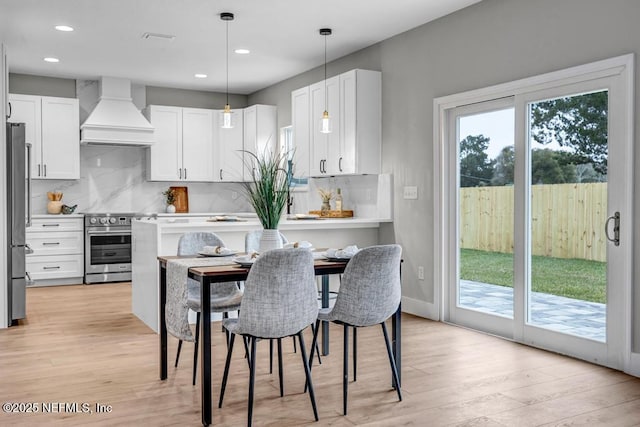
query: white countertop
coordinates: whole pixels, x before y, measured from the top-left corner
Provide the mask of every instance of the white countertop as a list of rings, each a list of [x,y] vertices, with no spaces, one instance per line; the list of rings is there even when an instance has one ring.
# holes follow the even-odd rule
[[[72,213],[74,214],[33,214],[32,217],[34,219],[44,219],[65,218],[83,218],[85,214]]]

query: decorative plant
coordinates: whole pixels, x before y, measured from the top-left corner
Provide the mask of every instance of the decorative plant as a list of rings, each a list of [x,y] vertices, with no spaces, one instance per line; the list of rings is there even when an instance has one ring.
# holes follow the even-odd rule
[[[321,188],[318,188],[318,192],[320,195],[322,199],[323,203],[329,203],[333,197],[333,192],[330,188],[329,190]]]
[[[279,154],[267,153],[260,157],[250,151],[244,151],[247,168],[251,171],[251,181],[244,183],[245,196],[254,209],[264,229],[277,229],[280,218],[288,198],[289,182],[289,175],[287,170],[288,152]]]
[[[167,206],[168,205],[173,205],[175,201],[175,193],[173,189],[170,188],[161,193],[165,196]]]

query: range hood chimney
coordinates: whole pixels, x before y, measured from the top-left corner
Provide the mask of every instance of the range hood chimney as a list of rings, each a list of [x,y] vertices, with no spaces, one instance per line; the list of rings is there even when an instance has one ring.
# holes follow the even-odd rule
[[[108,77],[101,77],[99,84],[99,102],[85,121],[80,127],[81,131],[81,144],[100,145],[135,146],[150,146],[154,141],[154,128],[134,105],[131,96],[131,82],[127,79]]]

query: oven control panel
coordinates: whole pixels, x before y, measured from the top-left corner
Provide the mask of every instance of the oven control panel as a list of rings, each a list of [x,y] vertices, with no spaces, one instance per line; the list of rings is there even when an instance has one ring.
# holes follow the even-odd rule
[[[94,227],[125,226],[131,226],[131,220],[134,216],[131,214],[85,214],[85,225]]]

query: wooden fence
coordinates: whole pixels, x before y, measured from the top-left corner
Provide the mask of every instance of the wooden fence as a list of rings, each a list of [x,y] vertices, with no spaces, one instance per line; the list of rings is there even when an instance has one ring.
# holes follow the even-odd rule
[[[606,261],[606,237],[604,231],[604,226],[607,216],[607,183],[587,183],[585,184],[570,184],[536,185],[532,186],[531,212],[532,216],[532,254],[537,255],[564,258],[574,258],[601,261]],[[513,224],[514,208],[513,187],[469,187],[460,189],[460,236],[462,248],[508,253],[513,252]]]

